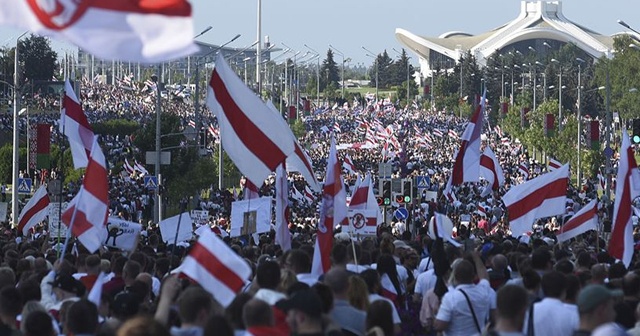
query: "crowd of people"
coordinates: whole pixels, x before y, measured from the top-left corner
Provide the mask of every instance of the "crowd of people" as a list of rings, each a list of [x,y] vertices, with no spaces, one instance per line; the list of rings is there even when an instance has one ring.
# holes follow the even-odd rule
[[[318,190],[310,200],[290,198],[289,230],[292,234],[291,249],[285,251],[276,243],[274,230],[255,239],[228,236],[231,204],[242,197],[230,189],[220,190],[212,186],[197,203],[197,209],[209,211],[209,226],[252,268],[252,275],[228,307],[222,306],[215,296],[176,271],[198,236],[177,247],[163,237],[157,223],[150,222],[153,197],[143,185],[140,171],[110,171],[110,214],[144,224],[136,251],[121,251],[104,248],[91,255],[78,244],[70,244],[64,258],[45,224],[26,236],[7,227],[2,236],[0,278],[0,334],[18,335],[356,335],[640,335],[640,273],[635,257],[629,268],[607,255],[605,238],[611,221],[612,205],[604,199],[599,210],[601,228],[560,244],[556,237],[566,219],[599,194],[595,177],[568,189],[567,214],[532,222],[531,234],[512,238],[502,197],[511,187],[548,172],[546,160],[535,158],[518,140],[507,137],[494,125],[486,125],[482,145],[492,147],[505,174],[505,185],[483,196],[486,183],[469,183],[453,187],[451,199],[443,195],[466,120],[438,111],[393,108],[388,110],[374,105],[319,110],[303,119],[307,133],[299,140],[308,151],[318,180],[324,179],[331,134],[342,147],[338,156],[352,160],[356,169],[342,171],[346,189],[352,194],[357,180],[370,173],[377,191],[378,163],[392,163],[394,178],[426,176],[429,184],[413,199],[410,219],[398,220],[392,214],[399,204],[383,207],[386,213],[376,235],[355,238],[335,227],[330,270],[321,276],[311,272],[321,196]],[[150,94],[102,84],[83,83],[80,96],[89,122],[123,118],[145,123],[153,118],[154,108]],[[140,155],[129,137],[103,136],[100,142],[111,167]],[[428,223],[436,212],[445,214],[455,223],[451,233],[458,244],[447,242],[430,231]],[[181,117],[185,127],[193,117],[190,102],[165,98],[162,108]],[[304,191],[308,183],[298,173],[289,172],[289,190]],[[269,177],[258,190],[262,196],[275,196],[275,178]],[[32,121],[56,123],[59,115],[55,113],[32,115]],[[55,106],[55,100],[43,95],[32,99],[37,106]],[[75,194],[79,181],[65,186],[69,199]],[[215,120],[206,112],[204,123],[215,125]],[[55,178],[55,170],[44,180]]]

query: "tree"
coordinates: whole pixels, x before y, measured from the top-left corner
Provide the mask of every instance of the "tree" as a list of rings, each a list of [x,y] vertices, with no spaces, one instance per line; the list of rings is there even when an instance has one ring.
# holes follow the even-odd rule
[[[326,87],[334,83],[333,87],[337,88],[340,77],[339,70],[337,64],[334,59],[333,51],[330,49],[328,49],[326,59],[322,63],[320,70],[320,91],[324,92]]]
[[[392,84],[391,78],[393,71],[392,67],[393,61],[389,56],[386,50],[384,52],[376,56],[376,61],[370,71],[370,75],[371,81],[370,86],[375,87],[376,85],[375,78],[376,80],[376,67],[377,65],[378,85],[379,88],[389,88]]]
[[[27,38],[19,42],[19,56],[21,64],[22,74],[26,80],[32,81],[39,80],[44,80],[48,81],[52,79],[57,68],[56,59],[57,61],[57,53],[52,50],[50,41],[48,38],[32,34]]]

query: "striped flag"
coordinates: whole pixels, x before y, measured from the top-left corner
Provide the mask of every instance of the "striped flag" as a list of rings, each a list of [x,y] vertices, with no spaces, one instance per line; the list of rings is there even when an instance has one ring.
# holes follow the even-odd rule
[[[560,168],[562,165],[559,161],[551,157],[549,157],[548,162],[548,171],[552,171]]]
[[[608,250],[609,254],[618,259],[622,260],[626,267],[630,265],[634,251],[633,225],[632,224],[632,203],[634,199],[640,195],[640,191],[638,187],[640,183],[640,175],[627,132],[623,130],[622,135],[622,141],[619,153],[620,157],[618,165],[614,207],[612,222],[612,230]]]
[[[314,193],[311,188],[307,185],[305,185],[304,193],[304,197],[308,204],[312,204],[315,201],[316,197]]]
[[[480,160],[480,176],[486,179],[489,183],[481,195],[483,197],[487,196],[492,190],[498,190],[500,186],[504,185],[505,180],[503,172],[499,162],[496,157],[494,153],[489,146],[486,146]]]
[[[291,234],[288,227],[289,219],[289,203],[288,198],[289,192],[287,176],[285,165],[284,163],[277,167],[276,172],[276,218],[275,241],[281,248],[283,252],[291,249]]]
[[[115,1],[105,0],[83,1],[24,1],[0,0],[0,24],[28,30],[36,34],[63,40],[75,44],[83,50],[101,59],[109,60],[113,59],[132,62],[155,63],[177,59],[199,51],[193,40],[194,35],[191,4],[186,0],[139,1]]]
[[[451,129],[448,132],[448,136],[454,139],[454,140],[458,140],[460,139],[456,131]]]
[[[563,242],[575,237],[590,230],[597,230],[598,219],[597,210],[597,200],[595,199],[586,205],[565,223],[561,228],[560,233],[556,235],[559,243]]]
[[[518,237],[530,230],[535,220],[541,218],[565,214],[566,193],[569,177],[569,165],[567,164],[558,169],[542,175],[528,182],[512,187],[502,198],[508,212],[509,222],[513,236]]]
[[[480,162],[481,153],[480,149],[481,141],[481,134],[484,118],[486,90],[485,89],[482,99],[466,128],[462,136],[459,150],[455,156],[455,160],[452,172],[452,185],[460,185],[464,182],[476,182],[479,180]]]
[[[530,172],[529,169],[528,165],[526,163],[522,162],[518,167],[518,170],[523,177],[525,181],[529,179]]]
[[[48,214],[48,208],[50,201],[47,191],[46,186],[42,184],[27,203],[20,213],[18,220],[18,231],[22,231],[25,236],[29,233],[27,232],[38,223],[44,220]]]
[[[290,155],[294,152],[295,148],[291,129],[284,123],[273,122],[273,114],[260,98],[250,89],[243,82],[233,71],[226,62],[224,58],[219,53],[208,87],[207,104],[216,116],[220,127],[221,141],[226,152],[233,161],[243,175],[253,182],[264,181],[271,172]]]
[[[214,233],[209,230],[203,230],[201,235],[196,243],[192,248],[189,254],[184,260],[180,267],[180,271],[191,279],[199,284],[206,290],[213,295],[213,297],[225,307],[230,304],[244,285],[246,280],[252,275],[251,267]]]
[[[82,185],[79,192],[69,203],[68,207],[62,215],[62,222],[67,225],[72,232],[87,249],[92,254],[101,247],[106,236],[106,232],[105,225],[107,221],[109,200],[108,193],[109,188],[108,186],[106,162],[103,152],[97,142],[97,136],[94,141]]]
[[[330,256],[333,245],[333,230],[335,225],[341,222],[347,216],[346,193],[340,172],[340,166],[336,150],[335,140],[332,135],[330,149],[324,182],[322,204],[320,210],[320,217],[314,250],[311,274],[319,276],[327,272],[331,266]]]
[[[606,186],[606,178],[603,174],[599,172],[598,175],[598,180],[599,182],[598,187],[600,191],[604,190]]]
[[[442,138],[444,135],[442,131],[438,129],[434,129],[433,131],[433,135],[438,137]]]
[[[196,124],[194,120],[189,120],[188,122],[188,126],[195,128],[196,128]]]
[[[336,133],[341,133],[341,129],[339,124],[338,122],[334,122],[333,127],[333,131]]]
[[[75,93],[68,79],[65,83],[65,95],[63,101],[63,106],[60,123],[60,131],[65,134],[68,138],[73,159],[75,169],[87,167],[88,163],[88,159],[94,138],[94,133],[91,127]]]
[[[134,167],[132,167],[129,163],[127,158],[126,157],[123,166],[123,167],[128,174],[133,174],[135,171]]]
[[[352,160],[348,154],[346,154],[344,158],[343,164],[342,167],[350,174],[356,174],[356,168]]]

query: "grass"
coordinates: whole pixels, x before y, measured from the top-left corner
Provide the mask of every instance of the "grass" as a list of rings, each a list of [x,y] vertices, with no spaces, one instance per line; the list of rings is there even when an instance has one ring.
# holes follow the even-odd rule
[[[375,87],[358,87],[356,88],[346,88],[345,90],[346,92],[355,93],[360,93],[363,97],[366,93],[370,93],[375,94],[376,90],[375,91]],[[380,90],[379,88],[378,93],[380,97],[387,97],[390,95],[395,94],[395,91],[389,90]]]

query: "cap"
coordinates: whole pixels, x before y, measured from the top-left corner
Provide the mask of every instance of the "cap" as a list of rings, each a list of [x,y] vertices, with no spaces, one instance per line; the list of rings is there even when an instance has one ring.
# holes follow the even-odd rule
[[[293,309],[298,310],[310,316],[317,317],[321,316],[322,312],[322,302],[318,294],[313,289],[304,289],[293,293],[290,298],[281,300],[276,303],[276,307],[285,312]]]
[[[587,313],[591,311],[596,308],[600,304],[614,297],[619,297],[623,295],[623,292],[620,290],[608,290],[605,286],[601,285],[588,285],[581,290],[578,296],[577,301],[577,305],[580,313]]]
[[[393,243],[396,249],[400,249],[403,248],[409,249],[410,247],[404,241],[400,240],[395,240]]]
[[[58,288],[67,292],[73,293],[79,296],[83,295],[85,291],[84,285],[79,281],[72,277],[74,276],[62,273],[55,276],[54,280],[51,284],[52,288]]]

